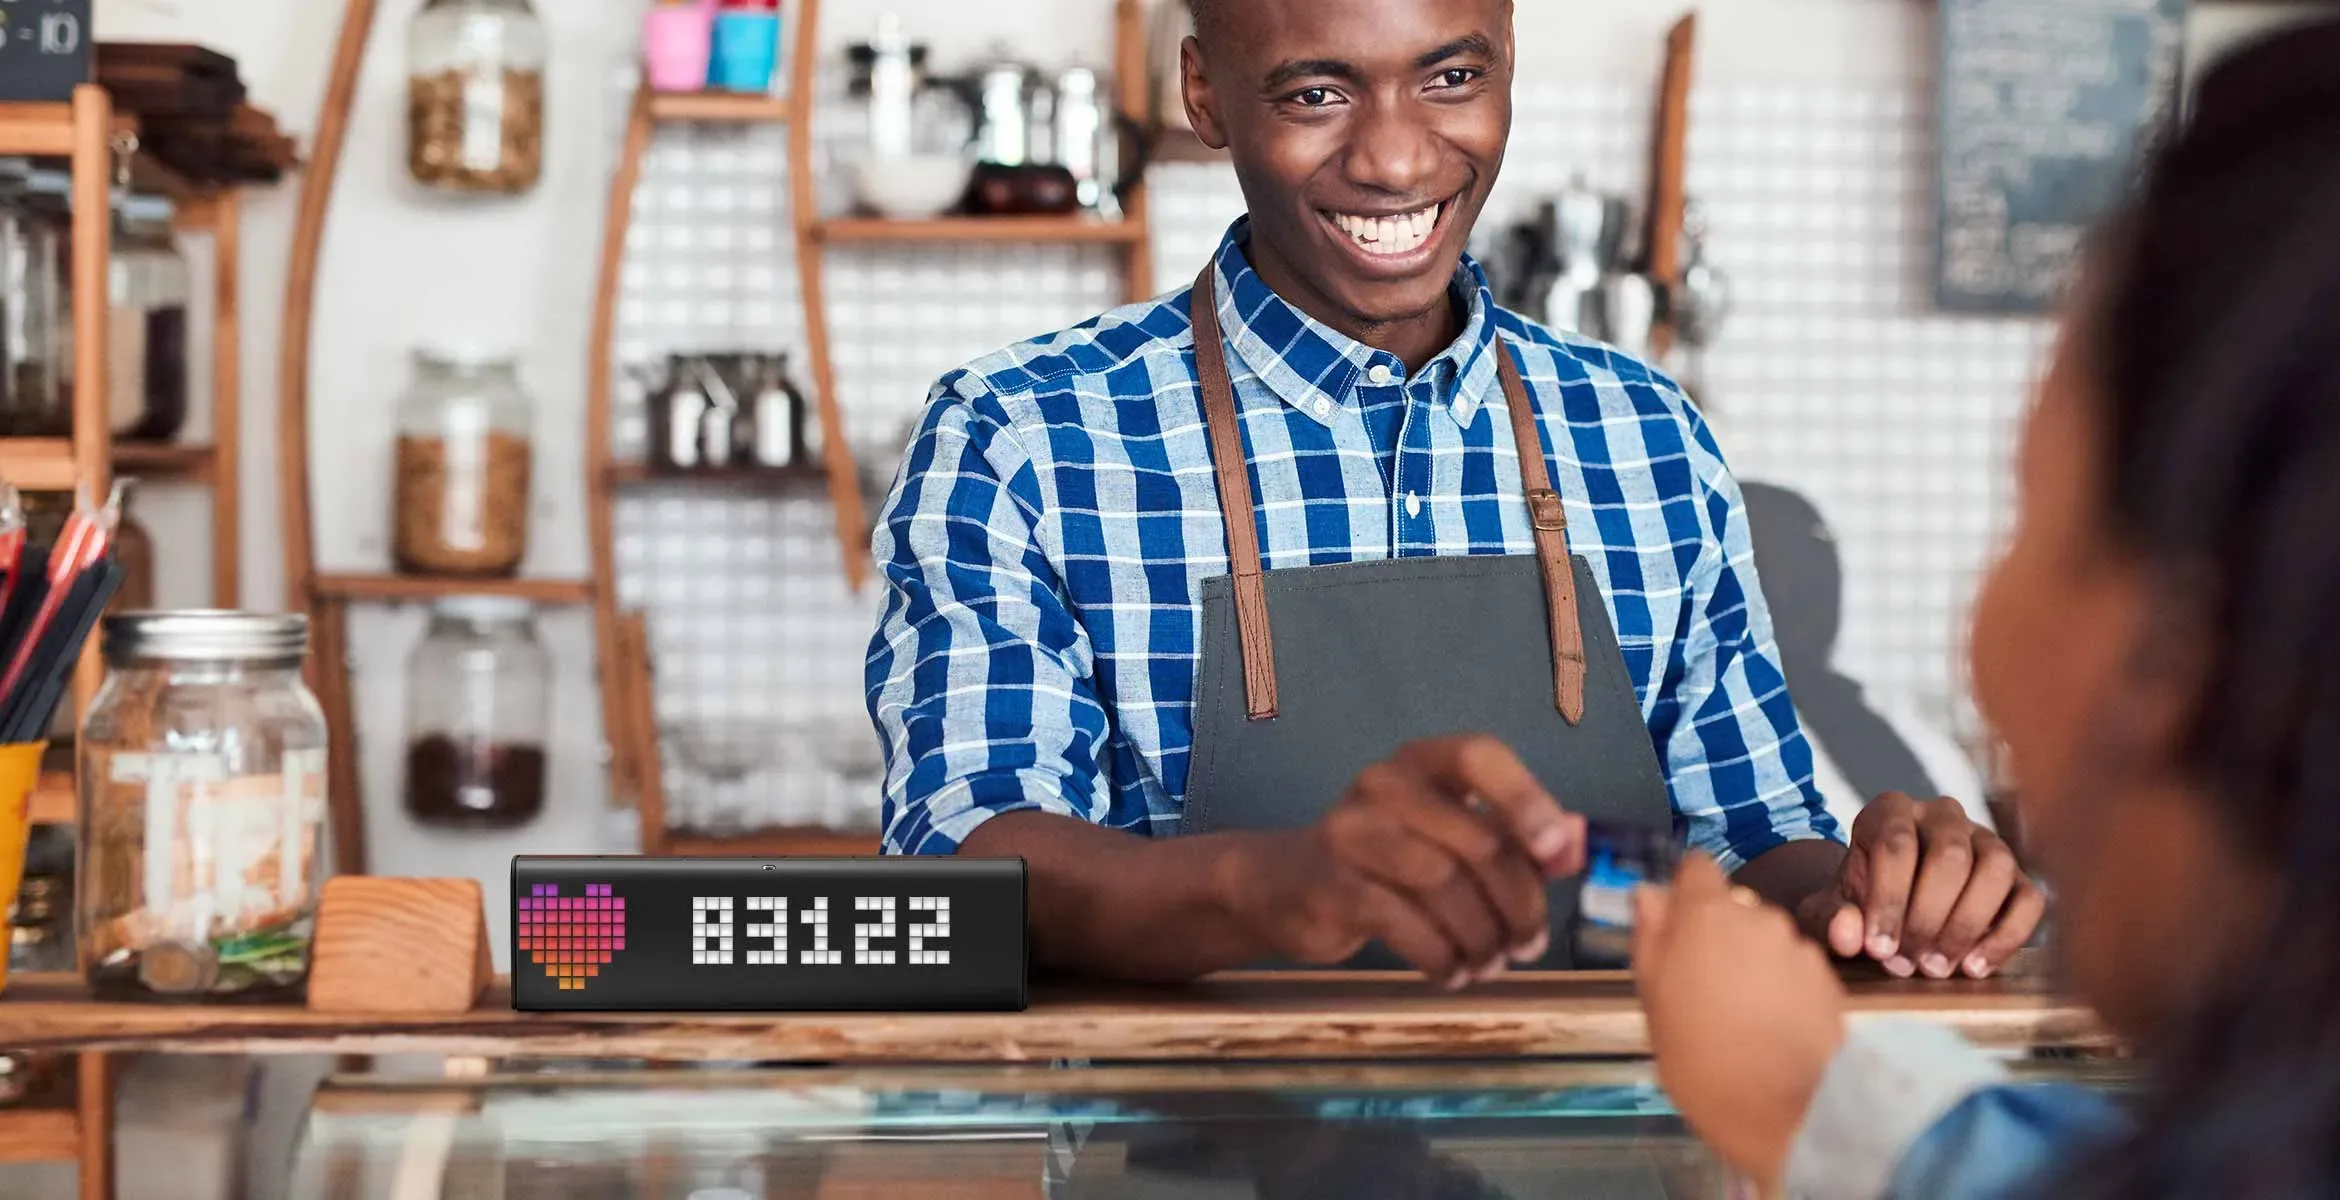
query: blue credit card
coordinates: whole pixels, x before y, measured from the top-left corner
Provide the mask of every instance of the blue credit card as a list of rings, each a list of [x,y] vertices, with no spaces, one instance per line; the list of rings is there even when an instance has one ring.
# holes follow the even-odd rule
[[[1633,893],[1639,886],[1669,884],[1682,856],[1672,830],[1614,822],[1588,821],[1586,866],[1578,901],[1574,935],[1576,964],[1585,967],[1625,966],[1629,960],[1634,924]]]

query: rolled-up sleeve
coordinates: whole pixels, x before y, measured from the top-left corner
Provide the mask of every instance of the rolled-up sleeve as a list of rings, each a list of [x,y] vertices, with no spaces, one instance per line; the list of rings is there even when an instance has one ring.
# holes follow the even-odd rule
[[[1756,576],[1752,538],[1740,490],[1707,426],[1684,402],[1689,454],[1700,492],[1701,552],[1685,579],[1684,625],[1677,639],[1677,654],[1654,706],[1651,724],[1666,759],[1673,801],[1687,844],[1714,857],[1730,871],[1789,841],[1842,837],[1815,784],[1813,753],[1799,722],[1779,661],[1769,610]]]
[[[1037,810],[1101,821],[1104,802],[1098,767],[1109,724],[1093,690],[1093,653],[1045,547],[1046,507],[1040,482],[1001,408],[974,377],[961,373],[938,384],[872,540],[885,603],[865,666],[866,699],[887,758],[883,813],[885,851],[892,854],[948,855],[987,818],[1009,811]]]
[[[2005,1068],[1946,1029],[1912,1022],[1882,1021],[1855,1026],[1828,1069],[1789,1153],[1782,1191],[1792,1200],[2011,1200],[2040,1194],[2054,1171],[2124,1130],[2127,1118],[2101,1093],[2067,1084],[2012,1084]]]

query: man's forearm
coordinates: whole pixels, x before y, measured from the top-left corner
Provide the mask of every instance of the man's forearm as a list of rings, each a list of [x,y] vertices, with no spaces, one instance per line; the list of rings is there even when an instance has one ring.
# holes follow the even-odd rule
[[[1838,872],[1847,848],[1828,839],[1809,839],[1784,843],[1742,866],[1732,881],[1755,892],[1768,902],[1794,914],[1811,895],[1836,886]]]
[[[1026,861],[1029,879],[1029,920],[1035,959],[1045,966],[1097,976],[1149,982],[1176,982],[1261,960],[1270,952],[1233,913],[1220,882],[1232,856],[1253,848],[1260,835],[1226,833],[1155,841],[1055,814],[1019,810],[989,819],[965,840],[959,853],[971,857],[1020,857]]]

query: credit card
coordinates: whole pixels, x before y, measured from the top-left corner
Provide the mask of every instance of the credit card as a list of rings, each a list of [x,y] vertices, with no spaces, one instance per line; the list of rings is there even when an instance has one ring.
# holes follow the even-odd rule
[[[1586,870],[1581,887],[1574,929],[1575,963],[1581,968],[1621,968],[1629,965],[1634,931],[1633,892],[1644,884],[1664,885],[1671,881],[1682,855],[1671,830],[1612,822],[1588,821]]]

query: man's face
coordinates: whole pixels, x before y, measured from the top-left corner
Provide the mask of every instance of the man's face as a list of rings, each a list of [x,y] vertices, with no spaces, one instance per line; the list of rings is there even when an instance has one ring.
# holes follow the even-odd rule
[[[1501,166],[1510,127],[1513,48],[1509,0],[1239,0],[1225,5],[1207,46],[1188,45],[1184,89],[1191,118],[1206,144],[1229,149],[1251,210],[1253,265],[1288,299],[1349,333],[1419,317],[1439,307]]]

